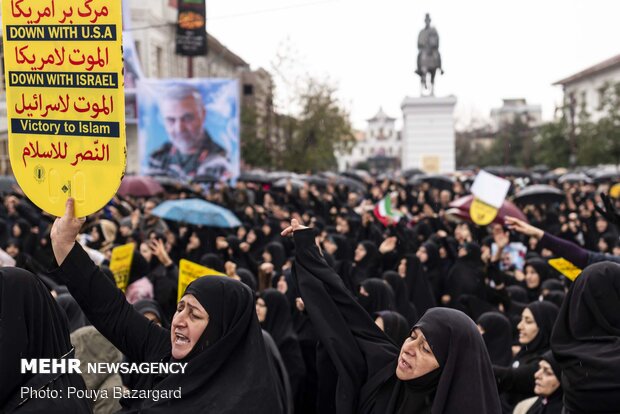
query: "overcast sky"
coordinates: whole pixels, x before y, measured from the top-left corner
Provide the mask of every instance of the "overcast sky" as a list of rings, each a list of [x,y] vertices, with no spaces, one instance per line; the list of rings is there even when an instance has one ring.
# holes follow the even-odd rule
[[[472,118],[488,117],[490,109],[500,106],[503,98],[524,97],[530,103],[543,105],[543,118],[551,119],[555,107],[561,100],[561,89],[552,83],[587,67],[620,53],[620,0],[524,0],[516,1],[494,0],[245,0],[207,0],[207,30],[254,67],[270,68],[278,50],[287,45],[297,51],[296,58],[312,75],[330,78],[338,87],[340,100],[350,112],[355,128],[366,128],[365,120],[375,114],[381,105],[390,116],[402,119],[401,106],[404,96],[419,96],[419,78],[414,74],[417,52],[417,35],[424,25],[424,14],[429,12],[440,37],[440,51],[446,73],[437,79],[436,96],[455,95],[458,99],[456,115],[461,124]]]

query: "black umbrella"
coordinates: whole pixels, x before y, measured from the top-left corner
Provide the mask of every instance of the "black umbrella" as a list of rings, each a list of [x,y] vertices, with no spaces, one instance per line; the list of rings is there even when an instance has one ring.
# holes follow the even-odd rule
[[[314,175],[310,176],[307,176],[302,178],[302,180],[314,185],[318,187],[324,188],[328,185],[329,181],[328,179],[320,176]]]
[[[193,191],[189,185],[174,178],[167,176],[152,176],[152,178],[160,184],[164,188],[166,192],[174,192],[189,191]]]
[[[341,185],[346,187],[350,190],[348,191],[365,192],[366,190],[366,185],[363,183],[357,180],[347,177],[341,176],[336,178],[336,182],[335,180],[336,185]]]
[[[283,171],[276,171],[268,173],[268,176],[271,180],[271,182],[275,182],[283,178],[296,178],[297,174],[291,172]]]
[[[599,183],[614,182],[620,182],[620,172],[604,171],[606,172],[600,172],[594,175],[593,179],[594,183],[601,184]]]
[[[289,184],[289,181],[293,189],[298,190],[304,187],[305,186],[305,182],[299,179],[295,178],[282,178],[278,180],[273,184],[272,188],[277,189],[285,189],[288,182]]]
[[[407,169],[402,171],[402,176],[408,179],[413,176],[418,175],[423,175],[426,173],[420,169],[416,168],[410,168],[412,169]]]
[[[244,182],[251,182],[263,184],[269,184],[274,181],[264,172],[249,171],[241,173],[237,180]]]
[[[555,173],[552,171],[545,173],[541,178],[542,181],[556,181],[560,176],[559,174]]]
[[[530,204],[548,204],[565,201],[565,196],[562,191],[554,187],[547,185],[532,185],[522,189],[514,198],[513,201],[517,204],[523,205]]]
[[[349,170],[344,172],[340,175],[344,176],[357,180],[363,183],[367,182],[367,181],[372,179],[371,175],[366,171],[364,170]]]
[[[569,183],[581,183],[579,182],[587,183],[591,183],[593,182],[591,178],[584,173],[567,173],[560,177],[558,180],[559,183],[562,184],[566,182]]]
[[[452,178],[444,175],[436,174],[431,174],[429,175],[422,175],[414,176],[409,179],[409,184],[415,185],[419,185],[422,183],[427,183],[433,188],[444,190],[452,190],[453,188],[454,182]]]
[[[485,167],[484,170],[494,175],[502,177],[529,177],[531,174],[527,171],[523,169],[517,167],[511,166],[491,166],[489,167]]]
[[[537,165],[532,168],[533,173],[544,174],[550,171],[549,167],[543,164],[541,165]]]
[[[384,172],[377,175],[376,180],[380,182],[387,180],[393,181],[395,178],[395,174],[392,172]]]

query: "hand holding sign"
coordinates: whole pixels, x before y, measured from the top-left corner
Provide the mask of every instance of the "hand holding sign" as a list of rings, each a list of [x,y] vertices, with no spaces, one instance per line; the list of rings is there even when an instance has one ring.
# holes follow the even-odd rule
[[[121,3],[102,0],[20,0],[2,2],[3,30],[2,40],[5,52],[4,66],[6,83],[9,152],[12,170],[20,186],[31,201],[41,209],[55,216],[62,216],[66,199],[74,198],[74,215],[82,218],[100,209],[112,198],[119,186],[125,169],[126,153],[122,46]]]
[[[63,262],[73,247],[75,243],[78,234],[85,220],[84,218],[76,218],[74,212],[74,199],[70,198],[66,201],[65,208],[65,212],[63,216],[56,219],[52,227],[50,235],[52,247],[57,264],[60,266]]]

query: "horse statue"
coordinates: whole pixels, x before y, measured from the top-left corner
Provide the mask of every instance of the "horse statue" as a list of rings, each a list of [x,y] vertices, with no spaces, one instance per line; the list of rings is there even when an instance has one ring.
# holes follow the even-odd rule
[[[419,33],[418,40],[418,49],[417,68],[416,73],[421,77],[421,95],[427,95],[434,96],[435,75],[438,69],[442,75],[444,72],[441,63],[441,57],[439,51],[439,37],[435,28],[430,25],[431,20],[429,14],[426,14],[425,21],[425,28]],[[430,88],[427,79],[430,74]]]

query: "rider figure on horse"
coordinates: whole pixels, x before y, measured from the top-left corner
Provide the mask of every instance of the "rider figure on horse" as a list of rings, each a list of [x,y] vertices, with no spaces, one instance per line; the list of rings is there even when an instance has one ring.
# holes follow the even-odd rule
[[[425,28],[419,33],[418,40],[418,46],[419,52],[417,60],[417,68],[416,72],[421,78],[421,84],[424,90],[428,90],[427,79],[427,75],[431,75],[431,81],[430,94],[434,95],[434,80],[436,71],[439,69],[442,75],[444,72],[441,63],[441,57],[439,53],[439,37],[435,28],[430,26],[431,20],[429,14],[426,14],[425,21]]]

